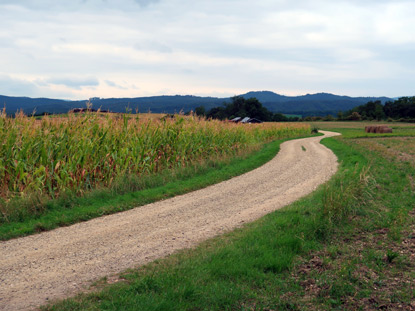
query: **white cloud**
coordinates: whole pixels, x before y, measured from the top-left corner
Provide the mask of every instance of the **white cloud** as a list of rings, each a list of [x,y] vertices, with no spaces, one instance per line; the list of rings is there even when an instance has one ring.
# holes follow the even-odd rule
[[[51,78],[46,81],[48,83],[58,85],[63,85],[69,88],[71,88],[79,90],[84,87],[94,87],[99,85],[99,81],[94,77],[58,77],[54,78]]]
[[[33,96],[36,92],[36,85],[33,83],[29,81],[21,79],[13,78],[9,76],[5,75],[0,75],[0,94],[10,95],[14,95],[15,96],[29,94]]]
[[[285,0],[259,0],[255,2],[245,0],[211,1],[169,0],[98,0],[76,1],[26,0],[18,1],[0,0],[0,42],[0,74],[21,81],[20,95],[39,94],[68,94],[72,98],[155,95],[166,91],[185,94],[224,94],[233,95],[241,91],[270,89],[281,93],[342,90],[341,94],[360,95],[380,95],[397,96],[408,93],[413,82],[415,38],[412,28],[415,5],[412,1],[356,1],[301,0],[296,2]],[[386,87],[388,81],[401,78],[406,81]],[[373,93],[363,93],[363,77]],[[10,92],[11,85],[0,89],[0,93]]]

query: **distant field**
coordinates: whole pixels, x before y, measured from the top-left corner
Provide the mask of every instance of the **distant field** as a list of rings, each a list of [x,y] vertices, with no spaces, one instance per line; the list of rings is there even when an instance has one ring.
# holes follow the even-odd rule
[[[337,128],[346,129],[364,129],[365,126],[380,124],[386,125],[393,128],[410,128],[415,129],[415,124],[413,123],[394,122],[378,121],[326,121],[328,122],[320,121],[316,122],[307,122],[320,128],[331,129]]]
[[[323,129],[335,131],[341,131],[344,138],[355,138],[359,137],[362,138],[367,137],[365,138],[381,137],[393,137],[406,136],[411,137],[415,136],[415,124],[411,123],[391,122],[377,122],[371,121],[363,122],[365,121],[357,122],[339,122],[308,122],[312,127],[316,127],[319,129]],[[375,125],[385,125],[393,129],[393,133],[388,134],[384,133],[381,134],[367,133],[364,132],[365,126],[372,126]]]

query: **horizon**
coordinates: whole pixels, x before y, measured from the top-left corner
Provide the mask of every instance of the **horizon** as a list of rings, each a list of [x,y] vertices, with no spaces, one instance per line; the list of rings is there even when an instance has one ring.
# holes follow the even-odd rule
[[[406,0],[367,0],[363,2],[354,0],[320,1],[302,0],[294,3],[284,0],[258,0],[255,4],[247,0],[220,1],[216,0],[197,2],[186,0],[86,0],[78,1],[24,0],[17,2],[13,0],[1,0],[0,5],[0,30],[0,93],[6,96],[74,100],[94,97],[109,98],[125,98],[159,96],[169,94],[204,96],[223,98],[248,92],[253,89],[265,89],[288,96],[319,93],[322,89],[327,93],[353,97],[384,97],[395,98],[412,93],[415,82],[415,34],[411,31],[415,9],[415,2]]]
[[[236,96],[241,96],[245,95],[249,93],[254,93],[269,92],[278,95],[286,97],[298,97],[310,95],[315,95],[324,94],[338,96],[342,97],[359,98],[383,98],[396,99],[404,97],[411,97],[414,95],[405,95],[396,97],[382,96],[354,96],[330,93],[328,92],[323,92],[309,93],[297,95],[288,95],[282,94],[272,91],[264,90],[258,91],[254,91],[250,91],[239,94],[229,95],[231,96],[220,97],[208,95],[181,94],[165,94],[157,95],[139,96],[117,97],[105,97],[93,96],[86,98],[72,99],[64,98],[48,97],[42,96],[38,97],[26,96],[23,95],[19,96],[0,94],[0,96],[10,97],[15,98],[46,99],[60,100],[65,101],[79,101],[95,99],[103,100],[108,99],[115,98],[143,98],[160,97],[167,96],[165,97],[183,96],[206,97],[210,98],[225,99],[230,98]]]

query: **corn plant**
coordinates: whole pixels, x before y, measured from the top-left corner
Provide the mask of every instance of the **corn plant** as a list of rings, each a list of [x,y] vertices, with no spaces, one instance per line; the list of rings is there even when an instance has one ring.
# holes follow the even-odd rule
[[[118,115],[94,113],[74,114],[58,117],[47,116],[41,119],[26,116],[18,112],[14,118],[7,118],[4,112],[0,113],[0,197],[4,200],[33,193],[38,193],[54,198],[66,191],[75,192],[81,194],[97,186],[109,186],[119,177],[132,174],[139,175],[156,173],[162,170],[186,166],[215,157],[230,157],[238,153],[246,152],[259,145],[275,139],[294,137],[310,133],[309,125],[272,123],[258,124],[235,124],[222,121],[206,120],[195,117],[176,116],[172,118],[146,119],[139,115],[125,114]]]

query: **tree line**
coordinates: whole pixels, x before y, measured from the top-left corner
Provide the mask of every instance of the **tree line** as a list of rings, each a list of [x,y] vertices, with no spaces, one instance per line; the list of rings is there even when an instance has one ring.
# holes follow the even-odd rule
[[[200,106],[195,109],[195,114],[200,116],[204,116],[207,118],[218,119],[223,120],[228,119],[232,119],[236,117],[242,117],[240,118],[248,117],[257,119],[263,121],[272,121],[276,122],[281,121],[299,121],[299,117],[288,117],[280,113],[274,113],[269,110],[261,104],[257,98],[250,98],[246,99],[241,96],[235,96],[231,98],[231,103],[224,103],[223,106],[215,107],[207,111],[204,106]]]
[[[383,105],[380,100],[374,101],[370,101],[363,105],[357,106],[350,110],[344,112],[340,111],[337,115],[337,118],[331,115],[323,116],[309,116],[302,119],[302,121],[315,121],[319,120],[326,121],[352,121],[369,120],[367,121],[376,120],[380,121],[382,120],[408,122],[415,122],[415,97],[402,97],[394,101],[388,101]]]
[[[397,100],[386,102],[383,106],[380,101],[371,101],[364,105],[358,106],[346,112],[345,114],[338,116],[338,119],[347,120],[384,120],[391,119],[389,120],[410,121],[415,122],[415,97],[402,97]]]
[[[208,118],[224,120],[239,117],[243,118],[246,117],[255,118],[262,121],[272,121],[276,122],[287,121],[310,121],[314,120],[333,121],[337,120],[342,121],[377,120],[392,120],[408,122],[415,122],[415,97],[402,97],[394,101],[388,101],[383,105],[381,101],[370,101],[363,105],[357,106],[350,110],[343,112],[338,112],[337,117],[330,115],[324,116],[310,116],[303,118],[286,116],[280,113],[273,113],[261,104],[257,98],[252,98],[246,99],[241,96],[233,96],[230,103],[225,103],[221,106],[215,107],[209,110],[205,110],[204,106],[200,106],[195,109],[195,114],[201,116]]]

